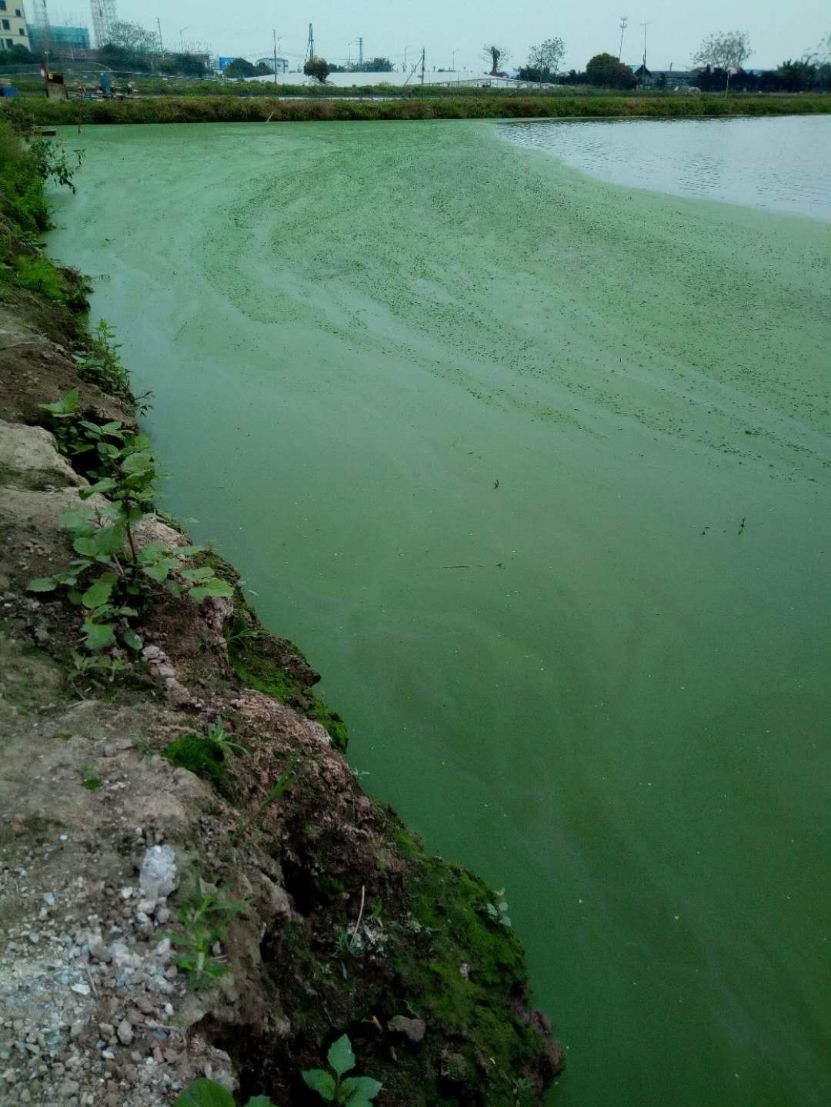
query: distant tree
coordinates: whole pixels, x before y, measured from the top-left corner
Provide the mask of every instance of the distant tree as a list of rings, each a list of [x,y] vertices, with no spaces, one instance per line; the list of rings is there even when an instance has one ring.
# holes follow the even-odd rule
[[[586,76],[589,84],[600,87],[623,89],[632,89],[636,83],[636,79],[631,68],[620,62],[618,58],[608,53],[601,53],[591,58],[586,67]]]
[[[304,73],[308,76],[313,77],[321,83],[325,83],[332,70],[330,65],[324,58],[318,57],[311,57],[304,63]]]
[[[520,78],[529,80],[550,81],[559,71],[565,52],[565,45],[563,39],[559,37],[554,37],[530,48],[528,62],[524,70],[520,70]],[[537,78],[530,76],[522,78],[523,72],[535,72],[539,74]]]
[[[153,54],[132,51],[123,47],[110,44],[106,44],[97,51],[97,57],[100,64],[114,70],[132,70],[144,72],[151,70],[154,58]]]
[[[376,57],[366,61],[352,65],[350,69],[356,72],[392,72],[394,68],[392,63],[387,57]]]
[[[585,71],[581,72],[571,69],[566,75],[560,75],[559,79],[561,83],[569,85],[583,85],[588,84],[588,77]]]
[[[737,71],[742,69],[745,61],[750,57],[752,50],[747,32],[731,31],[711,35],[703,41],[693,58],[693,65],[699,70],[708,67],[722,70],[726,73],[725,92],[729,90],[731,71]]]
[[[159,51],[159,44],[157,34],[147,30],[137,23],[125,22],[116,22],[112,24],[110,35],[106,45],[112,45],[134,53],[152,53]]]
[[[197,77],[204,76],[207,70],[204,56],[187,53],[164,54],[160,61],[159,68],[162,73],[171,74],[178,74]]]
[[[236,58],[227,65],[223,71],[224,75],[231,78],[247,78],[259,75],[257,67],[245,58]]]
[[[818,67],[812,62],[804,58],[799,60],[788,59],[780,64],[776,71],[776,75],[781,89],[785,91],[803,91],[811,88],[815,85]]]
[[[490,66],[490,76],[496,76],[500,73],[500,66],[504,66],[510,56],[504,48],[495,44],[486,44],[482,49],[481,56]]]
[[[0,49],[0,66],[27,64],[33,64],[36,60],[34,56],[26,47],[16,44],[8,49],[4,48]]]

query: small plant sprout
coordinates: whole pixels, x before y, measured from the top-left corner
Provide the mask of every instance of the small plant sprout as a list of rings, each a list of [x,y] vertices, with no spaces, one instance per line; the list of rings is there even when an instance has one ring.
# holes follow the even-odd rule
[[[221,717],[206,726],[203,737],[205,741],[212,742],[226,754],[231,753],[244,756],[248,751],[240,743],[233,741],[225,728],[225,721]]]
[[[318,1094],[324,1101],[356,1107],[369,1107],[384,1085],[369,1076],[345,1076],[355,1068],[356,1060],[348,1034],[343,1036],[333,1043],[327,1054],[329,1071],[321,1069],[306,1070],[302,1072],[302,1077],[307,1086]]]
[[[215,1081],[207,1078],[200,1078],[195,1081],[182,1092],[175,1101],[173,1107],[236,1107],[236,1103],[234,1098],[227,1088]],[[260,1095],[249,1099],[244,1107],[277,1107],[269,1097]]]
[[[179,919],[185,934],[170,934],[171,942],[181,947],[182,951],[176,960],[177,967],[187,974],[189,981],[196,990],[202,990],[227,973],[227,966],[214,951],[214,947],[223,940],[234,917],[245,909],[246,903],[224,898],[219,890],[212,888],[199,879],[194,889],[179,909]]]
[[[505,893],[503,889],[495,891],[496,902],[489,902],[486,906],[486,910],[489,917],[503,927],[509,929],[513,926],[508,913],[509,909],[507,901],[504,898]]]

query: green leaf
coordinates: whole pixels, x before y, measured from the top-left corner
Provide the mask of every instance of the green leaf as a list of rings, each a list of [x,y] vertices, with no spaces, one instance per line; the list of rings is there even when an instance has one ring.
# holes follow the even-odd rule
[[[64,416],[73,414],[78,410],[80,393],[77,386],[65,394],[59,401],[49,404],[40,404],[41,409],[51,414],[58,416]]]
[[[356,1061],[348,1035],[344,1035],[330,1046],[327,1056],[327,1061],[334,1072],[340,1077],[345,1073],[350,1071],[355,1067]]]
[[[270,1098],[266,1096],[256,1096],[248,1100],[246,1107],[277,1107]]]
[[[81,601],[84,607],[88,609],[94,609],[102,606],[110,600],[113,590],[115,579],[112,574],[105,574],[94,583],[87,590],[82,596]]]
[[[122,639],[129,648],[136,652],[140,651],[143,646],[143,639],[134,631],[128,627],[122,629],[121,634]]]
[[[346,1078],[342,1085],[342,1089],[349,1095],[345,1102],[353,1107],[357,1107],[366,1103],[370,1103],[382,1089],[382,1083],[370,1077],[363,1076]]]
[[[122,468],[127,474],[135,475],[149,471],[153,468],[154,460],[152,452],[145,450],[140,450],[125,457],[122,462]]]
[[[301,1073],[303,1079],[307,1086],[314,1091],[316,1091],[321,1098],[328,1102],[334,1101],[335,1096],[336,1086],[335,1081],[331,1074],[321,1069],[315,1069],[313,1070],[306,1070]]]
[[[189,593],[190,598],[197,603],[206,598],[211,598],[224,597],[229,598],[233,597],[234,593],[233,587],[226,582],[218,578],[213,578],[202,585],[192,588]]]
[[[36,578],[27,584],[27,590],[33,592],[48,592],[53,591],[58,587],[58,582],[52,578]]]
[[[197,568],[181,570],[181,576],[187,580],[195,583],[204,582],[215,578],[214,570],[208,566],[205,566]]]
[[[152,562],[162,557],[166,557],[169,553],[169,549],[162,541],[154,541],[142,547],[139,553],[139,561],[143,564]]]
[[[200,1078],[195,1081],[175,1100],[174,1107],[235,1107],[234,1098],[228,1090],[216,1082],[205,1078]]]
[[[106,648],[115,642],[115,631],[113,625],[96,623],[86,620],[83,625],[83,629],[85,636],[85,643],[90,650],[97,651]]]
[[[105,494],[111,491],[117,487],[116,481],[111,478],[103,478],[88,488],[83,490],[82,495],[86,498],[96,493]]]
[[[147,564],[142,566],[142,570],[146,576],[159,583],[163,583],[169,576],[171,572],[176,566],[176,562],[164,561],[153,564]]]

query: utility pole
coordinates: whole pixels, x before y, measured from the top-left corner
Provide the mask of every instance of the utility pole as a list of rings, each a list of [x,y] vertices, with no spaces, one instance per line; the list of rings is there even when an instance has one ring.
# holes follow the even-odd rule
[[[642,81],[644,81],[646,77],[647,59],[647,29],[649,23],[645,22],[641,25],[643,29],[643,68]]]
[[[426,54],[426,48],[423,48],[421,55],[421,63],[420,82],[423,89],[425,82]]]
[[[159,47],[159,52],[162,53],[164,52],[162,32],[160,18],[157,18],[157,24]]]
[[[363,37],[358,37],[358,61],[359,67],[362,67],[364,59],[363,52]]]
[[[619,25],[620,31],[620,39],[618,59],[620,61],[622,57],[622,53],[625,31],[628,24],[628,16],[621,16]]]
[[[314,37],[313,24],[309,23],[309,36],[308,40],[306,60],[309,60],[315,56],[315,50]]]
[[[273,55],[274,73],[274,81],[275,87],[277,84],[277,42],[276,29],[273,29],[273,43],[274,51]]]

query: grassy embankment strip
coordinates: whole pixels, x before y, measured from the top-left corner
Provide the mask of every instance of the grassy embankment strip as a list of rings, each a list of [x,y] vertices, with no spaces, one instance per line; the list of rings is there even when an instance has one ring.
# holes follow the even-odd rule
[[[38,124],[101,124],[274,121],[447,119],[458,118],[692,118],[831,113],[831,95],[731,97],[704,95],[679,97],[522,97],[432,98],[421,100],[274,100],[258,97],[151,98],[121,101],[59,102],[26,98],[25,108]]]

